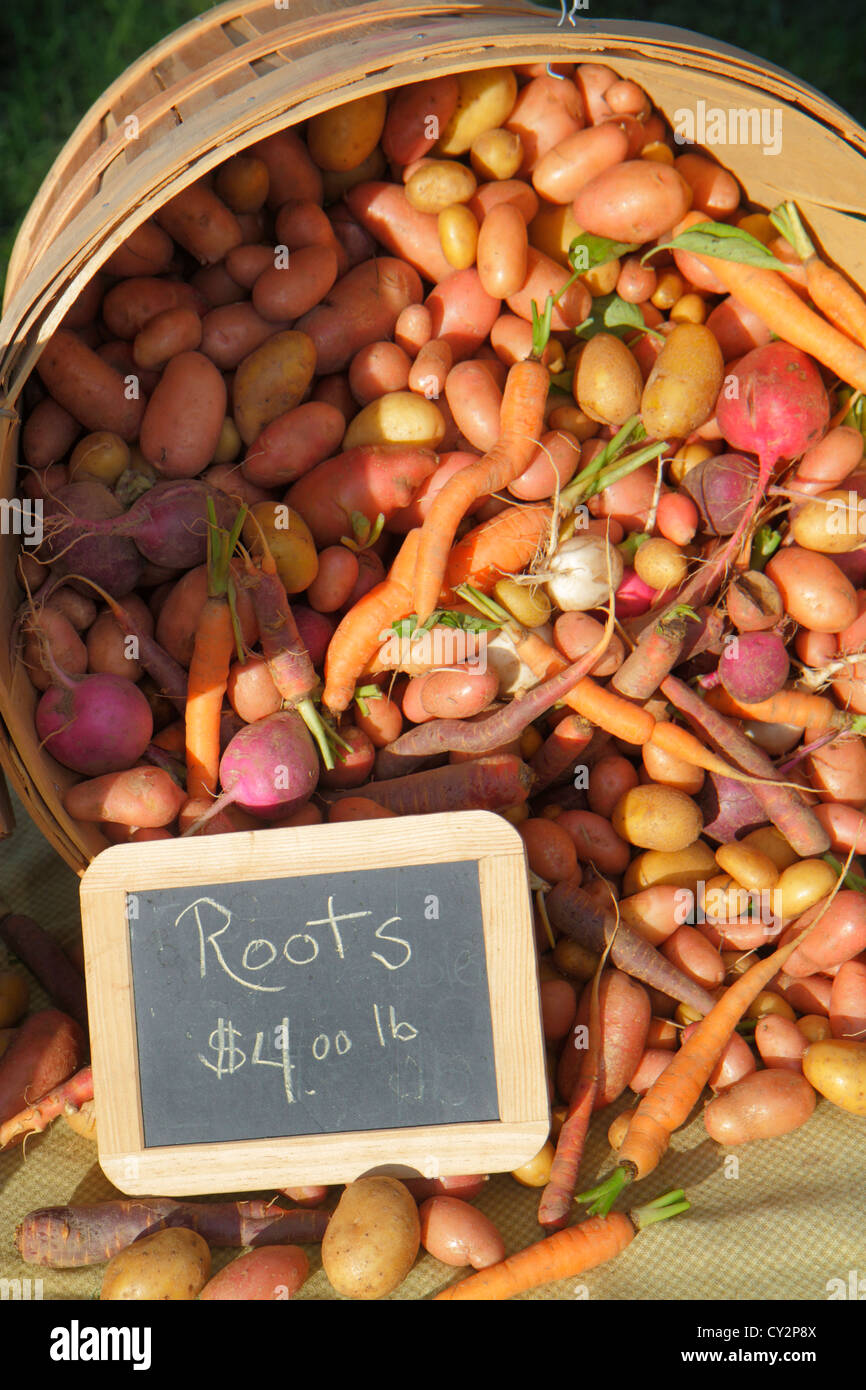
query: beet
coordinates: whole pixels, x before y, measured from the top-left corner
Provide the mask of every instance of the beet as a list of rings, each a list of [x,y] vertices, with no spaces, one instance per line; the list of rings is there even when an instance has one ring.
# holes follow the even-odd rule
[[[689,470],[681,484],[681,490],[687,493],[695,503],[709,532],[721,536],[733,534],[754,496],[758,478],[758,469],[753,461],[736,452],[707,457]]]
[[[789,674],[790,664],[785,645],[777,633],[766,631],[743,632],[726,644],[718,665],[719,678],[726,691],[735,699],[747,703],[755,703],[769,698],[783,688]]]
[[[153,735],[153,717],[147,698],[131,680],[120,676],[100,673],[76,678],[63,676],[40,698],[35,718],[37,732],[47,751],[62,765],[88,777],[127,770],[141,758]]]
[[[310,799],[318,783],[320,765],[316,747],[300,715],[293,711],[281,711],[243,727],[229,742],[220,760],[219,773],[222,792],[203,816],[185,831],[184,835],[199,832],[213,817],[232,804],[263,820],[275,820],[302,806]]]
[[[707,772],[703,788],[696,799],[704,819],[702,835],[721,844],[731,843],[739,836],[767,824],[767,814],[750,790],[748,784]]]
[[[716,405],[716,421],[724,437],[733,448],[755,454],[768,470],[781,459],[790,460],[798,458],[826,432],[830,417],[829,398],[817,365],[805,352],[777,340],[749,352],[729,371]]]
[[[54,575],[59,578],[79,574],[99,585],[114,597],[124,597],[136,587],[144,570],[144,560],[131,538],[115,532],[111,524],[123,514],[123,508],[108,488],[97,482],[82,481],[65,485],[44,502],[45,536],[38,550],[38,560],[52,564]],[[87,593],[75,579],[69,579],[71,586]]]

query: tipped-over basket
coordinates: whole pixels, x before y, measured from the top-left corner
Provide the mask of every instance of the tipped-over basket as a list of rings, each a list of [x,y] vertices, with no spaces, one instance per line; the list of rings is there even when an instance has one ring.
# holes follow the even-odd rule
[[[859,218],[866,215],[866,133],[847,114],[800,80],[746,53],[689,32],[663,26],[590,20],[577,10],[574,22],[519,0],[475,3],[385,0],[345,5],[329,0],[248,0],[216,6],[151,49],[116,81],[85,116],[54,163],[23,224],[10,261],[0,336],[0,499],[15,497],[21,393],[47,339],[90,277],[130,233],[170,197],[245,146],[347,100],[442,73],[541,60],[603,61],[639,83],[673,122],[681,110],[705,119],[714,110],[743,113],[730,124],[735,137],[748,129],[751,111],[781,112],[781,143],[729,143],[710,150],[737,176],[754,206],[771,207],[784,197],[795,198],[827,254],[858,283],[866,284],[866,247]],[[98,829],[73,822],[60,800],[72,777],[41,749],[34,728],[35,693],[10,641],[21,593],[16,582],[17,536],[8,535],[0,547],[0,764],[44,835],[78,873],[107,844]]]

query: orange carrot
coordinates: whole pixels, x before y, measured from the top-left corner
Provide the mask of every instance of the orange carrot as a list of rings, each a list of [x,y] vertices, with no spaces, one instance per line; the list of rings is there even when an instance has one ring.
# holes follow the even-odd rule
[[[232,581],[229,564],[247,509],[242,508],[230,535],[216,526],[216,516],[212,500],[208,498],[209,521],[208,542],[208,596],[198,623],[189,673],[185,718],[187,778],[187,791],[190,798],[205,798],[216,794],[219,778],[220,742],[220,716],[235,645]]]
[[[504,390],[500,419],[500,436],[494,448],[478,461],[455,473],[434,499],[421,530],[414,586],[415,607],[419,622],[424,622],[436,607],[452,544],[458,525],[473,502],[505,487],[527,468],[536,449],[542,429],[550,377],[545,367],[540,362],[529,359],[512,364]]]
[[[561,720],[529,761],[536,778],[534,792],[537,793],[556,782],[563,775],[572,771],[577,759],[589,745],[594,732],[590,723],[578,715],[572,714]]]
[[[651,698],[661,681],[677,664],[680,659],[686,636],[686,624],[682,613],[675,609],[655,624],[645,630],[639,643],[611,678],[611,688],[630,699],[647,700]]]
[[[325,685],[322,699],[325,706],[335,714],[346,710],[353,699],[356,684],[395,621],[408,616],[413,610],[412,585],[418,551],[420,528],[408,533],[386,579],[367,592],[342,619],[329,643],[325,663]]]
[[[743,1014],[779,971],[795,949],[813,929],[823,912],[792,940],[752,966],[730,986],[697,1026],[640,1102],[629,1125],[614,1171],[598,1186],[578,1196],[578,1201],[591,1203],[591,1214],[604,1216],[624,1186],[645,1177],[656,1168],[667,1150],[672,1134],[686,1121]]]
[[[866,349],[866,300],[835,267],[829,265],[820,258],[804,227],[795,203],[788,201],[775,208],[770,219],[798,254],[805,273],[805,284],[816,307],[839,329],[857,344]]]
[[[758,316],[770,330],[783,340],[809,354],[834,372],[841,380],[866,392],[866,351],[807,306],[793,288],[775,271],[696,253],[697,259],[716,275],[728,292]]]
[[[579,1224],[553,1234],[500,1262],[481,1270],[436,1295],[434,1301],[501,1300],[554,1281],[572,1277],[603,1264],[625,1250],[636,1234],[651,1224],[688,1210],[689,1204],[681,1190],[675,1190],[642,1207],[603,1218],[593,1217]]]
[[[30,1134],[44,1131],[53,1120],[63,1114],[68,1107],[77,1110],[86,1102],[93,1099],[93,1086],[92,1069],[88,1066],[79,1071],[43,1096],[38,1102],[27,1107],[0,1125],[0,1150],[22,1141]]]
[[[860,717],[839,709],[831,700],[810,692],[793,689],[782,689],[764,701],[749,703],[737,700],[721,687],[717,687],[706,693],[706,702],[721,713],[766,723],[788,724],[804,728],[857,728]]]
[[[511,506],[471,530],[453,547],[448,558],[440,604],[453,602],[454,592],[460,584],[469,583],[485,594],[491,593],[495,585],[503,576],[520,572],[533,560],[549,529],[553,514],[551,506]]]

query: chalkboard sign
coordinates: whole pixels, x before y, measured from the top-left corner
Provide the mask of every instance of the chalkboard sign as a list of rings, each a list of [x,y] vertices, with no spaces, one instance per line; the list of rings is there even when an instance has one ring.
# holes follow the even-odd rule
[[[503,819],[482,811],[112,847],[93,861],[81,889],[101,1166],[121,1191],[178,1195],[344,1181],[373,1170],[426,1175],[509,1169],[533,1156],[545,1139],[548,1121],[530,907],[522,841]]]

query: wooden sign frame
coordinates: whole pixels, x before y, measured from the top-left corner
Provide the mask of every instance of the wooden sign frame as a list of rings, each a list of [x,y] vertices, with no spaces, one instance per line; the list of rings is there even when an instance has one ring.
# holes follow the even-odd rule
[[[532,917],[522,839],[502,817],[489,812],[471,811],[298,828],[273,829],[114,847],[97,856],[81,880],[81,901],[100,1166],[117,1188],[131,1195],[186,1195],[344,1182],[372,1172],[408,1177],[511,1170],[533,1158],[548,1137],[549,1118]],[[499,1120],[305,1136],[145,1147],[126,896],[137,891],[296,877],[351,870],[462,861],[478,861],[499,1112]]]

